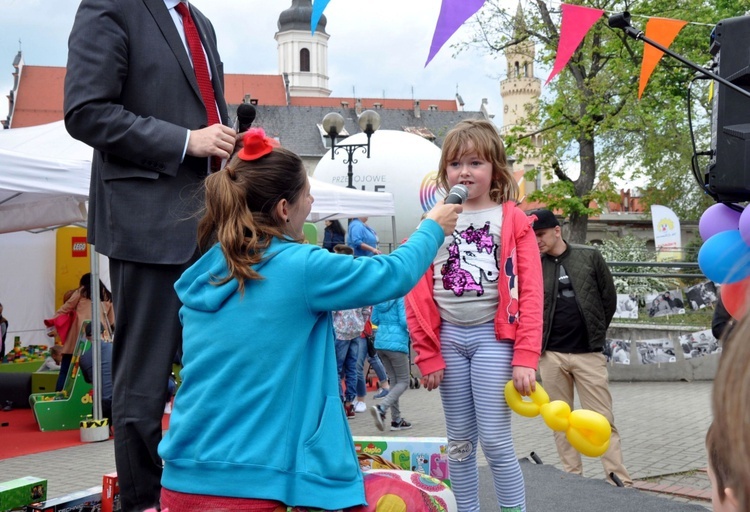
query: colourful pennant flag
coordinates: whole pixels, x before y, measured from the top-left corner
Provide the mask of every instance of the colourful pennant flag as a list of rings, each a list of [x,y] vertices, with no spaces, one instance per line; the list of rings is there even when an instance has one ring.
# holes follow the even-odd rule
[[[650,17],[647,22],[644,36],[668,49],[679,32],[687,23],[686,21],[664,18]],[[649,44],[645,44],[643,55],[639,86],[638,98],[640,99],[651,75],[664,53],[658,49]]]
[[[604,14],[604,10],[568,4],[561,4],[562,18],[557,53],[553,68],[545,84],[545,85],[565,67],[579,45],[595,22]]]
[[[442,47],[461,25],[481,8],[486,0],[442,0],[441,8],[432,41],[428,57],[425,64],[425,68]]]
[[[311,33],[314,34],[319,21],[324,11],[330,0],[313,0],[313,9],[311,17]]]

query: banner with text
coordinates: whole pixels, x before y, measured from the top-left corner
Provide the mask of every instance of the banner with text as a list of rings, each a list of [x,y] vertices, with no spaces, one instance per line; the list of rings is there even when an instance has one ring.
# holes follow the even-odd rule
[[[682,260],[680,221],[676,215],[670,208],[659,205],[652,205],[651,208],[656,254],[656,260],[660,262],[665,261],[678,261]]]

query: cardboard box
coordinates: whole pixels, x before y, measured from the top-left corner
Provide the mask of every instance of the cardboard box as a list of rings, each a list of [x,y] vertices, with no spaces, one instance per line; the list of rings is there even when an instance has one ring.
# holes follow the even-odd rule
[[[450,485],[447,451],[447,438],[389,437],[377,437],[353,436],[355,448],[358,454],[365,454],[371,457],[364,460],[360,459],[360,463],[364,469],[381,469],[386,467],[378,461],[379,457],[395,464],[403,469],[430,475]]]
[[[101,512],[116,512],[121,510],[119,491],[119,484],[117,474],[118,473],[115,472],[103,475],[102,494],[102,501]]]
[[[0,511],[4,511],[19,507],[23,507],[33,502],[46,499],[47,485],[47,480],[38,478],[33,476],[27,476],[21,478],[5,482],[0,484]]]
[[[85,490],[79,491],[46,501],[37,503],[27,506],[26,512],[88,512],[99,511],[101,504],[102,486],[96,486]]]

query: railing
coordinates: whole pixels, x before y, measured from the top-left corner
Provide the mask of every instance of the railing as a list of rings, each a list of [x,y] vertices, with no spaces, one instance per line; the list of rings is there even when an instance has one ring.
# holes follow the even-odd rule
[[[609,267],[656,267],[678,269],[693,269],[700,270],[698,263],[694,262],[606,262]],[[663,273],[649,273],[627,272],[612,272],[612,276],[625,277],[643,277],[666,278],[695,279],[706,279],[705,275],[700,271],[696,273],[681,273],[677,272]]]

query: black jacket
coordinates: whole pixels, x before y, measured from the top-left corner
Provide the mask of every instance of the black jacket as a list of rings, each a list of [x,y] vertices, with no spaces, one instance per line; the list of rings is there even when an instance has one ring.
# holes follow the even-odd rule
[[[556,258],[545,254],[541,255],[544,285],[544,325],[542,350],[546,349],[556,305],[559,265],[563,263],[571,282],[582,317],[587,329],[589,348],[592,352],[602,350],[605,344],[607,329],[616,310],[617,300],[616,291],[611,274],[601,254],[593,247],[580,245],[568,244],[565,252]]]

